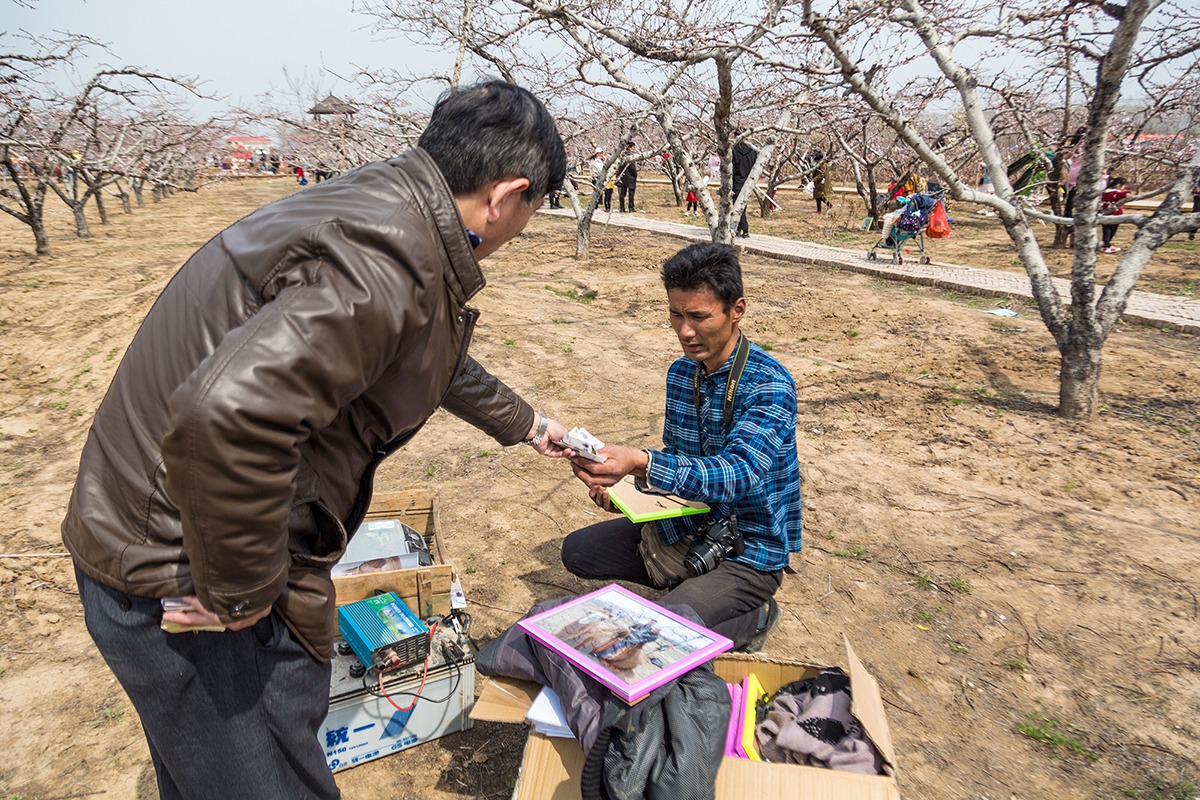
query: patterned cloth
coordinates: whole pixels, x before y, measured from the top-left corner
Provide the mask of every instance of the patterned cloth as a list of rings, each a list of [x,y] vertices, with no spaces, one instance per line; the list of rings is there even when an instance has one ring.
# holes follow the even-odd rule
[[[816,678],[790,683],[780,689],[765,709],[766,720],[759,723],[755,733],[759,752],[766,761],[814,766],[868,774],[882,774],[882,757],[851,712],[850,680],[840,669],[823,670]]]
[[[801,492],[795,433],[797,402],[793,379],[786,369],[758,346],[753,344],[736,395],[731,429],[722,447],[722,402],[733,356],[712,376],[701,373],[700,385],[704,454],[693,397],[693,380],[701,364],[680,357],[669,369],[662,451],[651,451],[649,483],[685,498],[709,503],[713,519],[734,515],[746,545],[744,555],[732,559],[762,571],[779,571],[788,565],[790,553],[801,550]],[[658,521],[657,525],[664,544],[670,545],[694,534],[699,521],[707,521],[709,514]]]

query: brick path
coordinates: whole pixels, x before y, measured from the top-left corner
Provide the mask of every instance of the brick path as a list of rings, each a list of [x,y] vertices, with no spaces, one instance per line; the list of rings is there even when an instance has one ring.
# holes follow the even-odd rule
[[[802,263],[845,269],[884,278],[997,297],[1033,298],[1029,278],[1025,274],[957,265],[938,262],[924,265],[913,263],[891,264],[889,252],[881,249],[879,261],[868,261],[863,250],[850,250],[752,233],[749,238],[736,240],[737,246],[745,252]],[[1170,328],[1192,334],[1200,334],[1200,301],[1134,290],[1123,315],[1123,319],[1161,328]],[[634,214],[600,213],[593,218],[593,225],[610,225],[647,230],[692,241],[709,241],[708,229]],[[1054,282],[1064,302],[1070,303],[1070,282],[1056,277]],[[573,211],[567,208],[559,210],[542,209],[541,213],[573,218]]]

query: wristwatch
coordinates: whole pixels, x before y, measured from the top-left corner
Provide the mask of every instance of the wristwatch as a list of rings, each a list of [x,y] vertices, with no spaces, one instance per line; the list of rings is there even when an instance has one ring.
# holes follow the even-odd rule
[[[534,447],[538,446],[545,439],[549,423],[549,419],[542,413],[538,411],[539,421],[536,433],[532,438],[522,440],[522,442]]]

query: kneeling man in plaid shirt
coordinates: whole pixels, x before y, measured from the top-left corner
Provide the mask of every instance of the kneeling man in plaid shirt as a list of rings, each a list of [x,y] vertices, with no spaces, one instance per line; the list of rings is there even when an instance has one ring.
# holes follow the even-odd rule
[[[622,516],[574,531],[563,540],[562,561],[571,573],[582,578],[628,581],[668,591],[659,602],[689,605],[709,627],[733,640],[738,650],[759,651],[780,617],[775,597],[791,553],[801,550],[801,493],[795,434],[797,400],[792,376],[777,360],[742,336],[739,327],[746,308],[737,251],[725,244],[695,243],[664,262],[662,274],[672,324],[684,353],[668,370],[662,450],[609,446],[599,450],[603,463],[575,457],[572,471],[589,487],[592,500],[604,510],[615,511],[606,489],[631,473],[645,490],[669,493],[710,505],[710,514],[673,518],[639,526]]]

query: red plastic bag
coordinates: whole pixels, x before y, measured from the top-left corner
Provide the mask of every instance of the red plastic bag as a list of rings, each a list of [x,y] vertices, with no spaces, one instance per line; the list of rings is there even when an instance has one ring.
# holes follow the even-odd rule
[[[946,238],[950,235],[950,224],[945,209],[944,204],[942,200],[938,200],[930,214],[929,222],[925,232],[927,237],[935,239]]]

